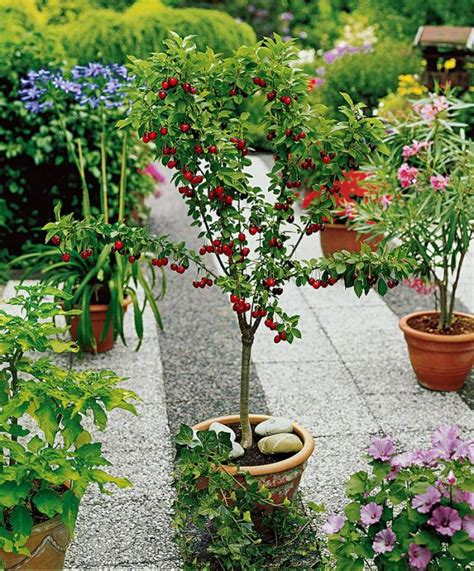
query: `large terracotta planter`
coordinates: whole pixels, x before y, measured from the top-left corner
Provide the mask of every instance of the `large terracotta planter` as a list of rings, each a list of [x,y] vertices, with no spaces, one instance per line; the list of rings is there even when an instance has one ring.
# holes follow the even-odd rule
[[[344,224],[325,224],[325,230],[320,233],[320,237],[321,245],[324,256],[328,256],[338,251],[343,250],[358,252],[360,251],[362,243],[366,243],[370,246],[372,250],[376,250],[378,245],[382,239],[380,236],[375,238],[371,237],[370,234],[359,234],[355,231],[350,229]]]
[[[30,537],[26,545],[30,552],[31,556],[7,553],[0,549],[0,558],[6,570],[38,571],[41,570],[62,570],[63,568],[67,548],[70,542],[70,537],[66,527],[59,516],[56,517],[34,526]]]
[[[112,349],[115,343],[113,331],[113,325],[111,321],[106,335],[102,341],[100,341],[103,329],[106,321],[106,317],[109,306],[107,305],[90,305],[90,316],[93,333],[96,343],[96,350],[92,347],[81,347],[83,351],[101,353],[106,352]],[[78,327],[81,316],[73,316],[71,319],[71,325],[70,330],[71,336],[74,341],[78,341]],[[125,298],[123,305],[123,312],[126,312],[128,306],[131,302],[131,298]]]
[[[300,451],[289,458],[272,464],[253,466],[221,466],[226,472],[235,476],[237,480],[244,480],[238,475],[238,471],[247,472],[256,478],[271,491],[273,501],[277,504],[281,504],[286,498],[291,499],[297,491],[307,461],[314,449],[314,440],[311,434],[299,424],[293,423],[294,433],[299,436],[303,443],[303,447]],[[239,423],[240,419],[239,415],[232,415],[209,419],[192,427],[198,431],[207,430],[213,422],[219,422],[226,425]],[[269,415],[250,415],[250,424],[255,425],[269,418]]]
[[[419,331],[411,327],[408,322],[411,318],[423,315],[439,314],[435,311],[420,311],[404,316],[400,321],[400,327],[404,334],[408,347],[410,359],[415,373],[420,384],[424,387],[432,390],[445,391],[456,391],[462,387],[472,368],[474,361],[474,333],[455,335],[438,335]],[[468,314],[462,313],[455,313],[460,316],[473,317]]]

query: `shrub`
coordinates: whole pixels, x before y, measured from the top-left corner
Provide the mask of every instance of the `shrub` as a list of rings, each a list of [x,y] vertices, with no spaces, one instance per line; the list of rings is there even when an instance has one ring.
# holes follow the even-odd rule
[[[323,85],[316,87],[313,93],[315,102],[322,103],[328,107],[330,114],[335,114],[337,109],[343,102],[340,92],[346,92],[354,99],[365,103],[371,111],[378,105],[378,101],[388,93],[397,89],[399,75],[416,72],[420,65],[420,60],[409,44],[397,41],[383,41],[376,45],[372,52],[344,56],[327,66]]]
[[[67,53],[82,63],[99,58],[105,62],[125,62],[128,55],[146,57],[150,52],[163,50],[163,43],[169,36],[170,31],[179,30],[181,34],[195,36],[196,43],[203,49],[210,47],[227,55],[239,46],[255,43],[255,34],[248,25],[236,22],[231,16],[218,11],[195,9],[172,10],[160,8],[160,3],[142,2],[122,14],[109,10],[99,10],[86,13],[76,21],[61,27],[60,30]]]

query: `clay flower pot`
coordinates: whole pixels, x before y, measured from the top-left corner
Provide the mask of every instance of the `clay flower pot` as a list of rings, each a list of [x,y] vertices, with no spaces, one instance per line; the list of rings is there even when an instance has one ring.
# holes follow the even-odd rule
[[[359,252],[361,248],[361,243],[367,243],[374,252],[381,241],[382,237],[371,238],[370,234],[359,234],[355,231],[350,229],[344,224],[325,224],[325,230],[320,233],[320,240],[322,249],[324,256],[327,256],[341,250]]]
[[[472,368],[474,361],[474,333],[454,335],[440,335],[419,331],[408,324],[409,320],[417,316],[439,314],[435,311],[420,311],[404,316],[400,321],[400,327],[404,334],[408,347],[410,359],[414,370],[420,384],[424,387],[432,390],[445,391],[456,391],[462,387]],[[464,313],[455,313],[459,316],[470,317],[474,316]]]
[[[32,533],[26,545],[32,555],[28,556],[23,555],[7,553],[0,549],[0,560],[3,564],[6,570],[12,569],[24,571],[53,570],[59,570],[63,569],[66,551],[70,542],[70,536],[60,516],[55,516],[54,518],[33,526]]]
[[[235,475],[239,471],[245,471],[255,477],[271,491],[273,501],[277,504],[281,504],[286,498],[291,499],[297,491],[307,461],[314,449],[314,440],[312,435],[304,428],[297,423],[293,423],[294,433],[299,436],[303,443],[303,448],[292,456],[286,459],[272,464],[253,466],[221,466],[228,474]],[[202,422],[192,427],[197,431],[207,430],[213,422],[219,422],[226,425],[240,423],[240,415],[231,415],[210,419]],[[250,424],[255,425],[271,417],[267,415],[250,415]]]
[[[102,342],[100,340],[104,326],[106,321],[106,317],[109,305],[90,305],[90,318],[94,337],[96,341],[97,349],[95,350],[91,347],[81,347],[83,351],[101,353],[106,352],[112,349],[115,343],[113,332],[113,325],[111,322],[106,335]],[[71,317],[71,325],[70,330],[71,336],[74,341],[78,341],[78,336],[77,332],[81,315]],[[125,298],[123,305],[123,312],[125,313],[129,304],[132,302],[131,298]]]

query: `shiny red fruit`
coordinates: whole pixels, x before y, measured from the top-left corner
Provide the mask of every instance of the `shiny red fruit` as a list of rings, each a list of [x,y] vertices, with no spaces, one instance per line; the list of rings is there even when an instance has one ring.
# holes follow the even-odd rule
[[[118,250],[122,249],[124,244],[123,243],[121,240],[117,240],[114,245],[115,249]]]
[[[66,263],[70,261],[71,257],[71,256],[68,252],[66,252],[61,255],[62,261],[66,262]]]
[[[58,236],[56,235],[52,237],[51,241],[53,245],[58,246],[59,246],[61,242],[61,238]]]

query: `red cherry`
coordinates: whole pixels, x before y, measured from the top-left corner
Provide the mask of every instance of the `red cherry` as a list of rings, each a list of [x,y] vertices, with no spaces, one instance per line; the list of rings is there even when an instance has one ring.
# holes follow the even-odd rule
[[[225,191],[224,188],[225,187],[219,186],[215,188],[215,192],[217,196],[223,196]]]
[[[166,266],[168,263],[168,259],[167,257],[163,257],[161,260],[161,262],[162,266]]]
[[[176,271],[177,267],[178,267],[176,263],[172,262],[174,263],[171,263],[170,268],[172,271]]]
[[[285,131],[285,135],[288,137],[290,137],[292,134],[292,130],[290,129],[286,129]]]
[[[245,148],[246,144],[244,140],[238,140],[236,144],[236,146],[239,150],[243,150]]]
[[[66,262],[66,263],[70,261],[71,257],[71,256],[68,252],[66,252],[61,255],[62,261]]]
[[[191,126],[190,125],[186,123],[182,123],[179,128],[180,128],[181,132],[185,133],[189,131],[191,128]]]
[[[271,91],[266,94],[266,97],[268,101],[273,101],[276,97],[276,93],[275,91]]]
[[[168,82],[171,87],[176,87],[178,83],[178,79],[176,77],[172,77],[168,79]]]
[[[239,301],[239,297],[235,294],[231,294],[230,299],[231,303],[237,303]]]
[[[292,101],[292,98],[289,96],[282,96],[281,95],[280,100],[283,104],[287,106],[291,105]]]
[[[199,253],[201,256],[205,255],[207,251],[205,246],[204,248],[204,246],[199,249]]]
[[[163,80],[161,85],[162,85],[163,90],[168,90],[170,86],[169,82],[165,80]]]
[[[197,88],[195,86],[191,86],[189,90],[189,92],[193,95],[195,95],[197,92]]]
[[[135,261],[135,256],[131,255],[128,258],[129,261],[132,265]]]
[[[238,237],[239,241],[244,242],[246,239],[246,237],[244,233],[240,232],[238,235]]]
[[[200,145],[196,145],[194,148],[195,153],[198,154],[202,154],[204,151],[202,146]]]
[[[281,336],[277,334],[274,338],[274,343],[276,343],[276,344],[280,343],[281,339]]]
[[[234,88],[231,88],[228,93],[229,93],[230,97],[231,95],[232,97],[237,95],[238,93],[238,89]]]
[[[242,255],[245,257],[249,255],[250,251],[251,250],[247,247],[246,247],[242,249]]]
[[[175,167],[177,163],[175,160],[171,160],[167,163],[167,167],[171,169]]]
[[[157,135],[158,134],[154,131],[150,131],[152,132],[149,132],[148,137],[149,135],[149,140],[154,141],[156,139]]]
[[[166,135],[168,134],[168,129],[166,127],[162,127],[160,130],[161,135],[165,136]]]
[[[80,252],[80,255],[82,259],[87,259],[89,256],[89,254],[87,250],[83,250],[85,251]]]
[[[249,232],[251,235],[255,235],[258,231],[257,227],[253,226],[250,226],[249,228]]]
[[[145,144],[149,142],[149,137],[147,133],[145,133],[142,138],[142,140]]]
[[[190,84],[186,82],[183,82],[181,85],[182,88],[184,92],[189,92],[191,88]]]
[[[59,246],[61,242],[61,238],[58,236],[56,235],[51,238],[52,245]]]
[[[185,267],[181,265],[179,265],[178,267],[177,265],[176,272],[179,274],[183,274],[185,271]]]
[[[123,242],[121,240],[117,240],[114,245],[115,249],[118,250],[122,249],[123,247]]]
[[[167,93],[164,91],[159,91],[158,96],[161,100],[163,100],[167,97]]]
[[[322,162],[325,164],[330,164],[331,162],[331,161],[330,157],[325,155],[325,156],[322,157]]]
[[[326,288],[328,287],[328,282],[327,282],[323,280],[322,282],[321,280],[321,287]]]
[[[287,335],[285,331],[281,331],[279,334],[281,339],[284,340],[288,339],[287,338]]]
[[[331,286],[335,284],[338,280],[335,278],[331,276],[330,278],[329,276],[328,282],[330,286],[331,284]]]
[[[225,198],[225,202],[228,206],[232,205],[233,199],[233,197],[229,195],[228,194]]]
[[[209,153],[214,154],[218,153],[217,152],[217,147],[214,145],[210,145],[208,149]]]
[[[160,266],[160,260],[156,258],[153,258],[151,261],[152,265],[155,266]]]

